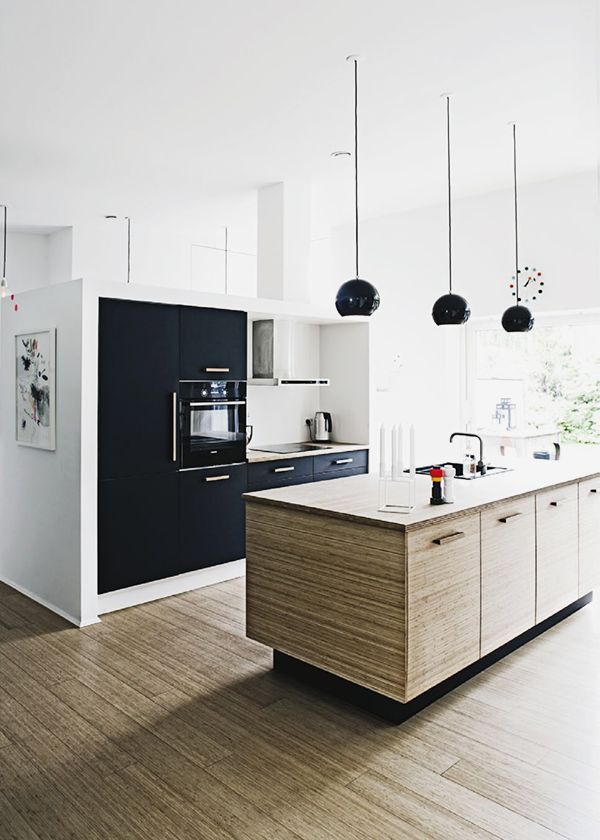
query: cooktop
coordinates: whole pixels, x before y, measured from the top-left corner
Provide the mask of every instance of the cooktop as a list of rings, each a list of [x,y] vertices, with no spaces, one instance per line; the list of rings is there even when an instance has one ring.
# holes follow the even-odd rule
[[[315,450],[326,448],[328,445],[304,443],[291,443],[287,444],[267,445],[251,447],[251,451],[267,452],[281,454],[285,454]]]

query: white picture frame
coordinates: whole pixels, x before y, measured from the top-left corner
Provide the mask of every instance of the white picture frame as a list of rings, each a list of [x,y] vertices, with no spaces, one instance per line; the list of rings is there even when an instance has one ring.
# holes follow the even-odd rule
[[[16,441],[19,445],[47,450],[56,450],[56,327],[25,332],[15,335],[15,401]]]

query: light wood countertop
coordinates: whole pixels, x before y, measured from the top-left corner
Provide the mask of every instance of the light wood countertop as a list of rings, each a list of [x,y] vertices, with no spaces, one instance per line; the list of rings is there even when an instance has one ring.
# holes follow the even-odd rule
[[[589,452],[572,454],[559,461],[540,461],[528,460],[515,464],[514,469],[505,473],[472,480],[455,480],[455,503],[441,506],[431,506],[429,502],[431,482],[428,476],[416,476],[416,508],[409,514],[395,514],[378,511],[379,479],[377,475],[362,475],[245,494],[244,498],[248,501],[365,523],[389,529],[408,531],[446,520],[450,521],[464,512],[482,510],[502,500],[511,499],[581,480],[600,476],[600,447],[591,447]]]
[[[275,460],[287,460],[296,458],[341,452],[368,450],[369,446],[366,444],[352,444],[335,442],[330,444],[320,444],[318,449],[310,450],[301,452],[281,453],[275,453],[256,450],[251,447],[247,447],[247,460],[248,464],[265,462]],[[302,443],[311,443],[309,440]]]

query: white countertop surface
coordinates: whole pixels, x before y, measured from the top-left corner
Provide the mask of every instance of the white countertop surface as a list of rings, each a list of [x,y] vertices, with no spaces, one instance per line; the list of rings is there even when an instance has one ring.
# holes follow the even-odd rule
[[[431,482],[428,476],[416,476],[416,506],[410,514],[398,514],[379,511],[379,479],[377,475],[362,475],[245,494],[247,500],[264,504],[292,508],[312,513],[365,522],[381,527],[410,530],[455,517],[462,513],[483,509],[495,503],[586,478],[599,477],[600,491],[600,447],[588,447],[586,452],[571,453],[560,461],[539,461],[530,459],[514,463],[514,469],[503,474],[470,480],[455,480],[455,503],[441,506],[429,505]]]
[[[354,451],[369,449],[368,444],[355,444],[339,443],[335,442],[330,444],[320,444],[318,449],[301,452],[285,453],[276,453],[254,450],[251,446],[247,447],[247,460],[249,464],[277,460],[288,460],[294,458],[311,456],[341,452]],[[302,443],[311,443],[309,440]]]

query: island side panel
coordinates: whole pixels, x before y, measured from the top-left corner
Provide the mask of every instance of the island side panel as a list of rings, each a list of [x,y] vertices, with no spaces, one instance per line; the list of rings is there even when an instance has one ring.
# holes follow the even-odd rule
[[[410,700],[480,658],[481,604],[480,513],[471,513],[451,520],[408,532],[407,543],[407,655],[406,700]]]
[[[405,545],[403,532],[249,501],[247,505],[247,542],[246,619],[248,636],[273,648],[402,702],[405,696]]]

